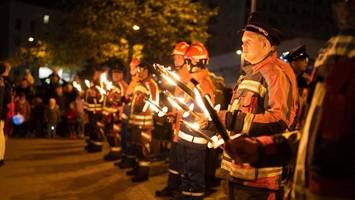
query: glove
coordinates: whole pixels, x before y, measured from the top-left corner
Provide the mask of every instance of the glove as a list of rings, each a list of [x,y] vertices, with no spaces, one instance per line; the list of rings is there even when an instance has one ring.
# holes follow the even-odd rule
[[[258,161],[259,157],[259,150],[260,144],[255,138],[245,137],[238,137],[238,138],[231,140],[227,141],[225,145],[225,150],[228,155],[237,163],[254,163]]]
[[[221,138],[216,137],[218,136],[213,136],[211,137],[212,141],[213,142],[208,142],[207,147],[211,149],[212,148],[216,149],[217,148],[223,144],[224,144],[224,140]]]

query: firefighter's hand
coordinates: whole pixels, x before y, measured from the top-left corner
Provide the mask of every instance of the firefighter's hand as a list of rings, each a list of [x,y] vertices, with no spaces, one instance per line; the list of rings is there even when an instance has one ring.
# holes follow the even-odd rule
[[[255,138],[245,137],[239,137],[239,138],[232,140],[227,141],[225,144],[225,150],[227,153],[235,162],[240,163],[254,163],[258,161],[259,157],[259,144],[256,140]]]
[[[208,122],[209,122],[208,118],[207,118],[202,114],[198,114],[199,118],[198,116],[197,123],[199,124],[200,128],[201,129],[203,130],[208,128]]]
[[[175,123],[176,121],[176,113],[174,112],[168,112],[167,114],[166,112],[166,116],[167,118],[169,123]]]

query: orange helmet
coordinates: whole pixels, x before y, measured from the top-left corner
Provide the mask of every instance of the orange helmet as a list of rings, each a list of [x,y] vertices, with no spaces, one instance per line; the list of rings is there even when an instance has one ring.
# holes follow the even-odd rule
[[[174,49],[173,50],[172,55],[180,55],[184,56],[186,52],[190,45],[187,43],[183,41],[184,42],[180,42],[176,44]]]
[[[197,63],[200,61],[205,62],[206,65],[209,58],[208,52],[204,45],[201,43],[193,43],[188,49],[185,54],[185,59],[193,61]]]

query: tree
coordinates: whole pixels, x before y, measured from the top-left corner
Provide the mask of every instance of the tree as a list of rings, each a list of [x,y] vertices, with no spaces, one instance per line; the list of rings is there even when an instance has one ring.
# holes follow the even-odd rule
[[[197,40],[201,42],[205,42],[209,36],[207,32],[208,22],[211,17],[217,14],[216,9],[211,9],[202,4],[200,1],[182,0],[103,0],[85,0],[75,6],[71,12],[67,17],[60,30],[47,40],[47,50],[51,52],[51,62],[54,64],[63,64],[67,66],[74,65],[81,65],[89,60],[99,63],[111,58],[122,58],[127,64],[134,53],[133,50],[142,49],[141,53],[145,60],[158,62],[163,62],[170,58],[171,51],[175,43],[183,40],[188,41],[192,41]]]

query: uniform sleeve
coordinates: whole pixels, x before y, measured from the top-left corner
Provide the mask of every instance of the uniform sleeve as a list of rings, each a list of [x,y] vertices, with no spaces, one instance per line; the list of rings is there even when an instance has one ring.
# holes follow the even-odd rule
[[[280,134],[273,136],[261,136],[256,138],[259,144],[259,154],[257,162],[251,163],[253,167],[266,167],[283,166],[287,165],[290,160],[296,156],[296,150],[298,146],[298,140],[293,137],[286,137]]]

